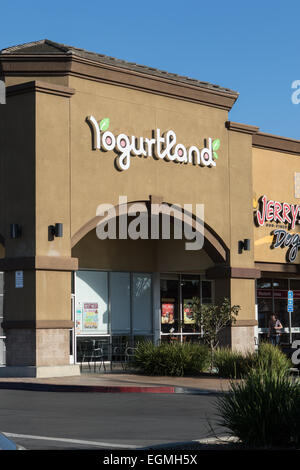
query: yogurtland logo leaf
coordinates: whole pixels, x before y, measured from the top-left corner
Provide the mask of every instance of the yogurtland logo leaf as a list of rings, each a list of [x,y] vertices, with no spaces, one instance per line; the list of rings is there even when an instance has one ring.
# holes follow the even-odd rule
[[[219,150],[221,143],[220,144],[220,139],[215,139],[212,144],[213,150],[213,157],[214,159],[218,159],[218,155],[216,151]]]
[[[109,118],[105,118],[100,121],[99,126],[100,131],[104,132],[109,128],[110,120]]]
[[[0,104],[6,104],[6,100],[5,85],[4,81],[0,80]]]
[[[92,131],[92,137],[93,141],[92,146],[93,150],[113,151],[119,155],[115,161],[117,169],[121,171],[129,169],[131,162],[131,158],[135,156],[146,157],[152,157],[157,160],[161,159],[178,163],[198,165],[202,167],[214,167],[218,158],[218,151],[220,147],[220,139],[215,139],[209,138],[204,140],[204,148],[201,149],[197,146],[193,145],[188,148],[181,143],[177,143],[177,138],[176,134],[172,129],[162,134],[160,128],[152,132],[152,138],[148,138],[132,136],[130,137],[123,133],[116,135],[109,131],[110,119],[105,117],[98,123],[94,116],[88,116],[86,120]]]

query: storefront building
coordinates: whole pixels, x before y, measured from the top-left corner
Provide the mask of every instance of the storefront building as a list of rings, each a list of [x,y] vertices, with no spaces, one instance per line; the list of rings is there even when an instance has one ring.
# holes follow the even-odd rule
[[[286,341],[300,337],[300,317],[299,221],[300,217],[300,141],[261,133],[255,126],[229,122],[228,114],[239,94],[225,88],[44,40],[2,50],[0,57],[0,72],[6,84],[6,105],[0,105],[0,145],[1,153],[0,218],[1,250],[0,271],[4,272],[4,305],[0,341],[6,345],[6,366],[1,368],[1,375],[69,375],[78,373],[78,355],[85,339],[101,339],[103,344],[136,343],[141,337],[157,341],[197,341],[202,334],[195,327],[190,306],[191,299],[197,295],[203,303],[219,302],[225,297],[241,307],[237,323],[227,329],[222,341],[236,349],[253,349],[266,330],[269,315],[275,311],[283,323]],[[127,236],[131,225],[138,232],[137,214],[149,222],[153,204],[170,213],[171,236],[165,240],[160,229],[154,237],[149,224],[139,238]],[[179,207],[189,206],[187,226],[196,233],[204,231],[203,249],[186,249],[189,238],[175,236]],[[114,233],[113,237],[99,239],[99,233],[106,224]],[[293,292],[292,312],[288,312],[289,291]],[[199,204],[205,210],[200,217],[197,211]],[[111,208],[105,212],[103,208],[106,203]]]

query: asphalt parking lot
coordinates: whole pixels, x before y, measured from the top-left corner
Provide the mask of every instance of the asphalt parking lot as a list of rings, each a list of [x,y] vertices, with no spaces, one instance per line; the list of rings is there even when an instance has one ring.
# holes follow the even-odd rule
[[[216,434],[221,435],[227,432],[217,424],[218,419],[216,415],[216,397],[212,396],[175,394],[93,393],[69,393],[5,390],[0,390],[0,431],[8,434],[14,441],[28,449],[133,449],[170,442],[178,442],[204,438],[212,435],[211,426]]]

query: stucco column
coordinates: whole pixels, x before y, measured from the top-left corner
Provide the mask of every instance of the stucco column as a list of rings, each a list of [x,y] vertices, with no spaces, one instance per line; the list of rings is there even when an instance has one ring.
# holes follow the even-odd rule
[[[43,82],[29,82],[7,88],[7,103],[4,107],[1,123],[1,140],[0,145],[3,161],[1,200],[10,201],[5,206],[1,223],[1,230],[5,238],[5,258],[0,261],[0,270],[5,270],[4,320],[3,324],[6,334],[6,367],[1,369],[0,374],[6,376],[35,376],[40,377],[79,374],[78,366],[70,365],[69,354],[70,329],[73,325],[71,318],[71,274],[78,266],[77,260],[71,257],[70,228],[70,137],[69,106],[74,90],[64,87]],[[63,224],[62,237],[50,236],[49,227],[58,223]],[[16,238],[11,238],[9,226],[13,223],[19,225],[21,230]]]
[[[257,321],[255,310],[255,278],[258,274],[257,270],[253,269],[246,270],[227,267],[224,266],[207,270],[207,276],[211,278],[215,278],[215,303],[220,304],[225,298],[229,298],[232,306],[237,305],[241,306],[236,322],[222,331],[220,340],[222,346],[230,346],[232,349],[242,351],[254,350],[256,342],[255,338],[257,335],[256,329]]]
[[[255,269],[254,258],[254,227],[252,203],[253,193],[252,160],[252,136],[258,131],[257,127],[234,123],[227,123],[229,148],[229,174],[230,184],[229,188],[230,206],[230,297],[232,305],[240,305],[241,309],[236,323],[231,327],[231,345],[233,349],[242,350],[253,350],[255,346],[255,327],[257,323],[255,311],[255,279],[260,276],[260,272]],[[245,239],[249,240],[250,249],[241,249],[241,244]]]

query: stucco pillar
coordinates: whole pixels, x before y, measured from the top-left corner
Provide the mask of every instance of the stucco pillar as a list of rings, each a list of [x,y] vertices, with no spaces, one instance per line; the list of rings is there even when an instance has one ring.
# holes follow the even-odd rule
[[[255,316],[255,279],[230,279],[231,289],[231,305],[240,305],[241,309],[238,315],[236,323],[231,326],[231,343],[232,349],[245,352],[248,351],[253,351],[255,348],[255,327],[257,323]]]
[[[229,346],[234,350],[245,351],[254,350],[256,342],[255,338],[257,335],[256,330],[257,320],[255,310],[255,277],[257,273],[255,269],[246,271],[243,269],[240,270],[228,267],[219,268],[207,271],[207,276],[213,278],[213,274],[215,277],[215,302],[220,305],[225,298],[229,298],[232,306],[236,305],[240,306],[240,310],[238,314],[236,322],[222,331],[220,337],[220,344],[223,346]],[[248,275],[249,277],[242,277]]]
[[[1,230],[5,238],[5,258],[0,261],[0,270],[5,270],[4,325],[6,336],[6,367],[0,370],[1,376],[32,376],[41,377],[65,375],[76,375],[80,372],[78,366],[70,365],[69,350],[70,329],[73,325],[71,318],[71,272],[77,269],[77,260],[71,257],[70,228],[70,138],[69,107],[74,90],[64,87],[43,82],[29,82],[7,88],[7,104],[1,108],[1,147],[3,171],[1,173],[1,199],[10,203],[5,205],[1,225]],[[49,227],[56,223],[63,223],[63,237],[50,237]],[[10,227],[12,223],[20,225],[21,231],[16,239],[10,237]]]

